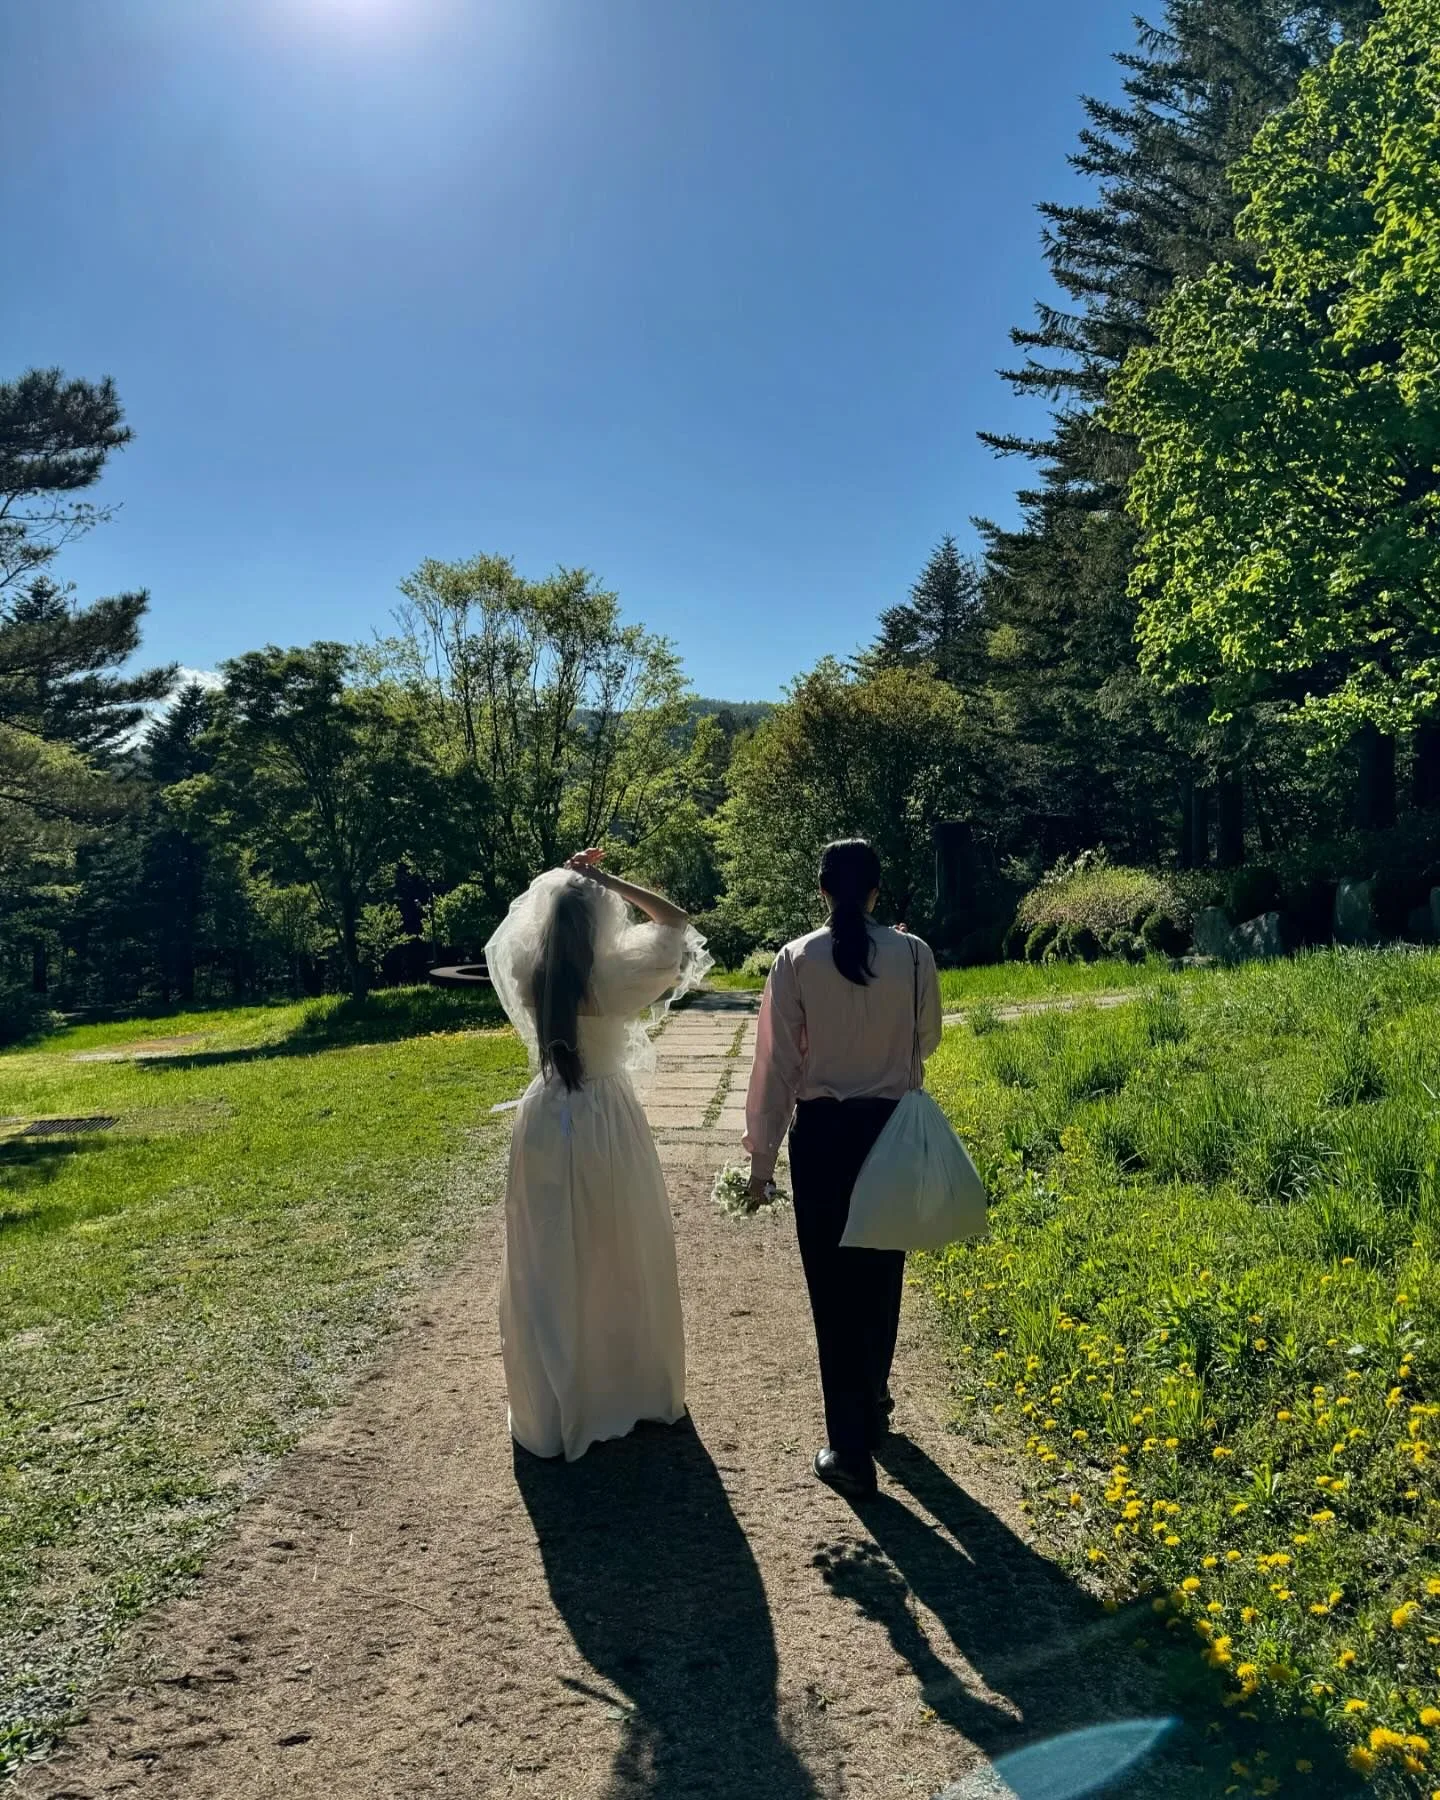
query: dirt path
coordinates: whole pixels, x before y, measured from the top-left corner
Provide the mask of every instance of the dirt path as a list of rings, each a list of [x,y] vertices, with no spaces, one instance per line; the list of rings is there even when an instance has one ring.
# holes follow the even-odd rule
[[[978,1002],[967,1008],[945,1012],[943,1018],[946,1025],[962,1022],[973,1012],[983,1008],[1002,1021],[1011,1022],[1036,1014],[1074,1011],[1089,1007],[1105,1010],[1112,1009],[1134,1002],[1142,997],[1143,989],[1097,991],[997,1004]]]
[[[807,1463],[821,1433],[813,1345],[788,1212],[732,1222],[709,1202],[713,1168],[736,1152],[754,1026],[750,1000],[713,995],[671,1021],[648,1104],[672,1187],[689,1340],[691,1420],[673,1430],[645,1429],[558,1468],[511,1450],[495,1317],[502,1209],[490,1209],[468,1253],[332,1420],[278,1467],[190,1594],[142,1627],[116,1682],[58,1758],[17,1783],[26,1800],[145,1795],[158,1800],[384,1800],[513,1796],[528,1800],[794,1800],[1010,1793],[984,1773],[989,1755],[1112,1714],[1109,1620],[1027,1545],[1005,1468],[948,1431],[945,1371],[915,1310],[909,1310],[897,1373],[899,1408],[880,1499],[862,1517],[812,1480]]]

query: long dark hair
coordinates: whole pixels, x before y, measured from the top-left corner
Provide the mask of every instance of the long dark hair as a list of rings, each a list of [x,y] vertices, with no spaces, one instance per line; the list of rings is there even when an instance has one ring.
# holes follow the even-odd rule
[[[579,1049],[578,1016],[589,988],[594,963],[595,909],[583,878],[577,877],[575,883],[559,890],[531,981],[542,1074],[556,1074],[569,1092],[581,1087],[584,1072]]]
[[[832,842],[822,853],[819,875],[820,884],[831,905],[829,922],[835,967],[848,980],[857,985],[868,985],[873,973],[874,943],[867,926],[866,901],[881,884],[882,872],[878,856],[868,841],[859,838]]]

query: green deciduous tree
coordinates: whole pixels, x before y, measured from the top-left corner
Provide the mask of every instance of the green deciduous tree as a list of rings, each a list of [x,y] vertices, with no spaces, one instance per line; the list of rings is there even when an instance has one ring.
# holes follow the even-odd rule
[[[692,797],[705,757],[693,757],[694,733],[680,661],[669,643],[621,620],[618,600],[583,570],[562,570],[540,582],[523,579],[505,557],[480,556],[461,563],[426,562],[402,584],[401,632],[381,646],[376,665],[401,683],[454,786],[458,818],[464,821],[463,862],[454,874],[474,877],[498,920],[513,894],[537,873],[577,849],[609,837],[626,846],[641,847]]]
[[[1440,124],[1440,2],[1391,0],[1378,24],[1305,80],[1295,101],[1263,129],[1236,174],[1247,204],[1238,224],[1251,249],[1250,262],[1218,268],[1180,289],[1159,315],[1156,342],[1134,355],[1118,395],[1117,416],[1139,439],[1141,460],[1131,488],[1131,508],[1146,536],[1135,579],[1144,665],[1169,689],[1204,686],[1221,721],[1268,696],[1337,739],[1361,732],[1363,746],[1435,718],[1440,707]]]
[[[278,887],[300,885],[308,889],[335,945],[352,994],[364,993],[379,937],[392,930],[394,921],[372,911],[390,900],[394,865],[433,829],[441,796],[436,774],[413,716],[381,688],[353,685],[357,658],[342,644],[320,643],[304,649],[265,648],[224,664],[213,770],[192,787],[217,836],[247,845],[260,872]]]
[[[815,925],[819,910],[815,879],[820,850],[833,838],[861,834],[875,843],[887,875],[882,900],[889,917],[921,922],[934,888],[933,826],[945,817],[970,817],[982,803],[985,777],[981,738],[959,693],[925,669],[894,669],[863,679],[829,659],[794,683],[786,700],[738,750],[731,772],[731,796],[721,813],[722,847],[731,907],[757,939],[777,942]]]

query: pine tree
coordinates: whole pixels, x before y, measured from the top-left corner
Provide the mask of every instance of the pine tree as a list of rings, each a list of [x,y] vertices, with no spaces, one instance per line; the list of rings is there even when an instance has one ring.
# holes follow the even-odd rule
[[[1130,350],[1148,341],[1151,313],[1177,281],[1246,254],[1233,232],[1239,202],[1227,173],[1265,118],[1290,98],[1303,71],[1329,54],[1340,32],[1360,29],[1377,10],[1373,0],[1169,0],[1161,26],[1141,28],[1138,48],[1117,58],[1126,73],[1122,102],[1086,101],[1087,123],[1072,165],[1098,185],[1095,199],[1083,205],[1044,205],[1046,259],[1070,307],[1039,306],[1035,324],[1011,334],[1026,360],[1006,374],[1018,391],[1043,397],[1055,407],[1050,434],[1039,440],[981,434],[996,451],[1032,459],[1039,478],[1019,495],[1024,522],[1014,531],[987,524],[986,608],[1000,653],[993,666],[1018,736],[1031,750],[1032,802],[1043,832],[1061,849],[1102,836],[1143,855],[1182,825],[1182,861],[1204,852],[1211,785],[1218,787],[1226,859],[1244,852],[1237,780],[1257,783],[1257,721],[1241,719],[1228,735],[1206,730],[1203,695],[1158,705],[1136,672],[1134,606],[1125,593],[1136,541],[1122,504],[1135,459],[1132,443],[1109,427],[1102,405]]]
[[[977,684],[983,669],[983,622],[981,569],[971,560],[961,556],[954,536],[944,536],[911,589],[909,600],[881,613],[880,632],[873,646],[858,659],[862,669],[872,672],[888,668],[930,666],[940,678],[962,689]]]
[[[83,833],[126,810],[131,796],[113,774],[148,704],[168,692],[174,678],[168,668],[126,676],[117,672],[136,649],[147,596],[135,593],[81,606],[46,573],[64,545],[108,515],[79,497],[98,480],[108,456],[130,438],[111,382],[67,381],[53,370],[32,372],[0,387],[0,987],[7,980],[6,967],[22,958],[32,964],[35,989],[47,985],[46,962],[67,895],[75,848]]]

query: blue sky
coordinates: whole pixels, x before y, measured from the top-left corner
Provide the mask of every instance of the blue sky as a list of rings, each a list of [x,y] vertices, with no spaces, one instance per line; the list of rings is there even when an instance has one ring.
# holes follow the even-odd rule
[[[366,0],[21,0],[0,26],[0,199],[12,251],[0,293],[0,372],[54,362],[74,374],[115,376],[137,436],[96,495],[123,510],[61,563],[84,595],[149,588],[148,656],[203,668],[264,641],[359,640],[386,626],[398,580],[424,557],[503,551],[527,574],[583,563],[616,588],[628,615],[675,639],[702,693],[772,698],[796,671],[863,642],[947,529],[971,542],[970,515],[1011,516],[1019,466],[992,458],[973,434],[1041,423],[993,373],[1044,284],[1035,202],[1083,192],[1066,167],[1085,91],[1116,92],[1110,54],[1132,41],[1125,0]]]

